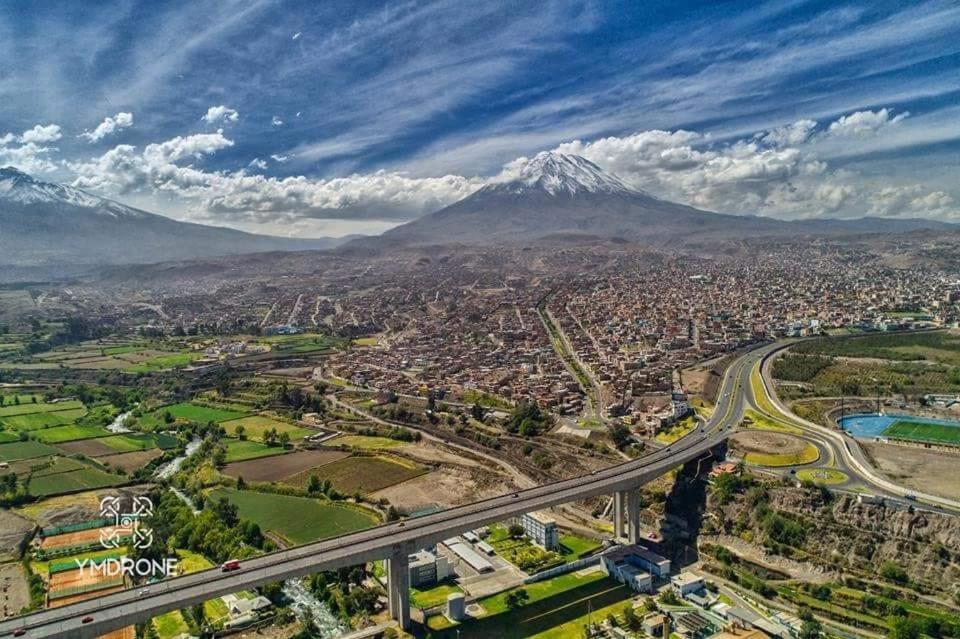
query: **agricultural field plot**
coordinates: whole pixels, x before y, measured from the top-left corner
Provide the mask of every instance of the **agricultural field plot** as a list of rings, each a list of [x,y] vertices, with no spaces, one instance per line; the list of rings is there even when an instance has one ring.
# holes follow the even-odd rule
[[[0,406],[0,419],[11,416],[32,414],[36,413],[55,412],[71,409],[81,409],[85,407],[80,401],[74,400],[69,400],[65,401],[44,403],[44,402],[24,404],[11,404]]]
[[[145,466],[153,460],[163,455],[163,451],[159,449],[153,448],[154,449],[115,454],[98,458],[97,461],[112,468],[122,469],[129,474]]]
[[[35,431],[34,435],[36,439],[44,443],[50,444],[54,444],[80,440],[104,437],[110,435],[111,432],[100,426],[90,425],[80,425],[74,424]]]
[[[219,408],[214,408],[188,402],[184,402],[162,407],[142,416],[139,420],[140,426],[150,429],[166,428],[169,424],[166,419],[167,413],[171,416],[174,422],[195,422],[204,424],[210,421],[217,422],[223,422],[246,417],[249,413],[241,411]]]
[[[374,436],[352,435],[341,435],[324,442],[325,446],[344,446],[364,450],[376,450],[396,448],[405,444],[404,442],[386,437]]]
[[[106,437],[71,441],[57,444],[57,448],[67,455],[82,455],[93,458],[106,455],[116,454],[118,451],[105,444],[104,440],[109,439]]]
[[[66,472],[69,472],[88,468],[88,466],[79,460],[62,457],[55,457],[52,463],[47,463],[40,467],[36,468],[32,471],[32,476],[35,478],[48,476]]]
[[[953,445],[960,445],[960,426],[953,426],[946,424],[901,420],[892,424],[883,431],[883,435],[889,438],[923,442],[938,443]]]
[[[203,353],[199,352],[187,351],[189,352],[172,353],[168,353],[160,355],[156,355],[139,363],[134,364],[125,369],[127,372],[138,373],[142,373],[177,368],[182,368],[190,364],[195,360],[203,357]]]
[[[108,447],[114,452],[129,452],[146,450],[157,448],[164,450],[175,448],[179,443],[176,437],[162,433],[144,434],[126,433],[124,434],[114,435],[102,438],[101,442]]]
[[[265,530],[272,531],[298,544],[344,534],[371,527],[377,523],[377,517],[371,512],[347,505],[309,498],[220,488],[210,492],[211,499],[226,498],[238,507],[240,517],[256,522]]]
[[[71,424],[88,413],[85,408],[75,408],[57,411],[43,412],[9,416],[0,418],[0,422],[8,428],[16,430],[31,430]]]
[[[312,470],[304,471],[285,480],[284,483],[301,488],[306,488],[311,475],[316,475],[322,480],[330,480],[334,488],[345,494],[353,494],[359,492],[365,494],[377,491],[419,476],[428,472],[427,468],[414,463],[384,456],[374,457],[352,457],[333,462]]]
[[[288,451],[281,447],[272,447],[256,442],[251,441],[232,440],[226,443],[226,459],[227,463],[236,462],[284,454]]]
[[[277,418],[261,415],[254,415],[247,417],[221,422],[222,426],[230,436],[235,436],[237,427],[242,425],[245,436],[249,439],[264,442],[264,433],[272,428],[278,434],[286,432],[291,440],[300,440],[314,432],[309,429],[294,425]]]
[[[791,347],[792,352],[801,353],[860,358],[918,361],[923,360],[932,361],[955,366],[960,365],[960,335],[944,331],[877,334],[843,339],[829,339],[804,342]]]
[[[19,433],[13,432],[4,431],[0,430],[0,444],[19,441],[20,438]]]
[[[349,456],[347,452],[331,450],[304,450],[290,453],[278,458],[261,458],[228,464],[221,472],[231,477],[243,477],[245,481],[270,482],[279,481],[306,470],[319,467]]]
[[[299,334],[297,335],[278,335],[259,338],[259,342],[271,345],[272,350],[285,353],[304,353],[329,350],[342,344],[343,340],[332,336],[315,334]]]
[[[34,476],[29,480],[28,489],[30,494],[39,497],[43,497],[78,491],[119,485],[127,482],[128,478],[106,472],[96,468],[88,467],[73,471],[41,476]]]
[[[57,449],[37,441],[25,441],[2,444],[0,444],[0,461],[5,461],[9,462],[27,459],[32,459],[44,456],[50,456],[58,454]]]

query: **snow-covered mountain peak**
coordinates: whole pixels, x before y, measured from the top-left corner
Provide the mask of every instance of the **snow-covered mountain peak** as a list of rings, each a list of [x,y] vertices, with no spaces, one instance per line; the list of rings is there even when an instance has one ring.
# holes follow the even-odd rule
[[[521,193],[533,190],[545,191],[551,195],[566,194],[571,195],[579,193],[636,194],[638,191],[629,187],[618,178],[606,172],[595,164],[580,156],[553,152],[542,152],[519,164],[508,167],[503,176],[503,180],[495,185],[496,190]]]
[[[140,215],[139,211],[70,186],[39,180],[13,167],[9,166],[0,168],[0,199],[21,204],[66,204],[86,208],[96,208],[115,216],[121,214]]]

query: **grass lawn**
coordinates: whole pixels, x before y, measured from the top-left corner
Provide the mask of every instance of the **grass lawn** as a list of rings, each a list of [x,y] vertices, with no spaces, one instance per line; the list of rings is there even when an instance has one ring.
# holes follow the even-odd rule
[[[893,423],[884,430],[882,435],[893,439],[900,439],[914,441],[960,445],[960,427],[941,424],[902,420]]]
[[[778,415],[780,411],[775,407],[765,391],[761,373],[760,363],[756,364],[751,372],[750,378],[751,390],[755,400],[760,409],[771,415]]]
[[[128,481],[127,477],[111,474],[95,468],[86,468],[78,470],[49,475],[32,477],[28,486],[29,494],[42,497],[87,489],[100,488],[122,484]]]
[[[60,454],[58,450],[41,442],[33,441],[26,441],[3,444],[0,444],[0,461],[15,461],[25,459],[31,459],[44,456]]]
[[[373,513],[349,506],[311,498],[221,488],[211,491],[210,499],[225,497],[238,507],[240,517],[256,522],[265,530],[274,531],[297,544],[344,534],[371,527],[377,523],[377,518]]]
[[[766,430],[797,435],[802,435],[803,431],[797,427],[788,424],[779,420],[772,419],[756,411],[748,409],[745,413],[745,425],[749,428],[760,430]]]
[[[259,458],[282,454],[288,451],[280,446],[271,447],[260,443],[248,440],[231,440],[225,444],[227,451],[226,458],[227,463]]]
[[[689,416],[671,426],[666,430],[662,431],[655,436],[655,441],[665,445],[671,444],[692,431],[697,427],[697,420],[693,417]]]
[[[111,433],[102,427],[93,425],[67,425],[36,431],[33,435],[39,440],[45,443],[53,444],[102,437],[109,435]]]
[[[299,473],[283,481],[283,482],[302,488],[306,487],[310,475],[317,475],[321,480],[328,479],[337,490],[345,494],[370,493],[402,482],[426,473],[428,469],[408,461],[384,456],[347,457],[322,466]]]
[[[773,467],[781,467],[808,464],[819,460],[819,450],[812,444],[806,442],[803,451],[796,453],[769,453],[749,452],[744,455],[744,462],[751,465]]]
[[[602,546],[601,542],[571,534],[564,534],[559,537],[559,546],[558,551],[567,563],[577,560],[582,556],[598,549]]]
[[[802,469],[798,470],[796,475],[798,479],[802,481],[807,480],[824,485],[835,485],[842,484],[850,479],[845,473],[834,469],[820,468],[811,468],[809,469]]]
[[[426,609],[446,604],[448,595],[463,592],[461,588],[451,581],[448,581],[438,584],[431,588],[423,589],[411,587],[411,601],[414,606]]]
[[[439,626],[433,636],[445,639],[453,639],[458,636],[463,639],[495,637],[502,639],[548,638],[553,639],[581,639],[586,615],[591,614],[593,619],[598,620],[597,612],[609,608],[618,612],[634,594],[628,588],[613,581],[600,572],[579,576],[574,573],[523,586],[529,596],[529,602],[524,606],[511,610],[506,603],[508,591],[480,600],[479,603],[487,613],[479,619],[460,624],[455,628],[439,629],[448,624],[442,621],[435,625],[437,617],[431,617],[429,623],[432,628]]]
[[[182,615],[179,610],[174,610],[153,619],[153,625],[158,635],[159,639],[171,639],[180,635],[189,633],[189,628]]]
[[[182,574],[187,574],[208,569],[213,567],[213,563],[204,556],[198,553],[184,549],[176,549],[176,554],[178,558],[178,565]]]
[[[345,446],[365,450],[373,450],[394,448],[404,443],[398,440],[391,439],[387,437],[354,435],[342,435],[326,441],[324,445],[333,446]]]
[[[44,412],[4,417],[0,419],[7,427],[17,430],[31,430],[71,424],[86,414],[86,408],[75,408],[52,412]]]
[[[47,561],[33,560],[29,563],[33,572],[47,576],[52,572],[66,571],[75,569],[79,566],[77,562],[86,559],[97,561],[101,561],[108,558],[118,558],[124,556],[127,552],[123,549],[102,549],[78,554],[67,557],[61,557]]]
[[[272,428],[278,433],[286,432],[292,440],[302,439],[314,431],[294,425],[273,417],[258,415],[254,415],[233,420],[221,422],[222,426],[230,436],[235,436],[237,426],[243,426],[245,436],[252,440],[263,441],[264,432]]]

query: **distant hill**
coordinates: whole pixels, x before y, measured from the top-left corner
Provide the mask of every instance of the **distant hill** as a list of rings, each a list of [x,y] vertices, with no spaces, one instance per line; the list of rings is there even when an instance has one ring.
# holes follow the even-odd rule
[[[543,152],[528,161],[513,179],[485,186],[464,199],[435,212],[390,230],[375,238],[361,238],[350,243],[346,249],[384,249],[395,246],[418,246],[455,243],[475,245],[491,245],[554,241],[567,236],[572,240],[611,239],[649,244],[684,244],[761,236],[830,235],[913,231],[927,229],[958,229],[955,225],[930,220],[873,218],[825,220],[785,221],[767,217],[719,214],[664,200],[628,186],[593,163],[580,156]]]
[[[59,265],[72,269],[83,266],[156,262],[269,251],[289,251],[331,248],[343,242],[337,239],[292,239],[257,235],[234,230],[178,221],[121,204],[69,186],[38,180],[14,168],[0,168],[0,265],[42,270]]]

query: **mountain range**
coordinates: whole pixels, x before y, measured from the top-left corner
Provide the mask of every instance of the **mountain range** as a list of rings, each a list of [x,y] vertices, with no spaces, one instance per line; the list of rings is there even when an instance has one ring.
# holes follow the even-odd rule
[[[11,167],[0,169],[0,266],[40,269],[47,273],[66,273],[93,266],[160,262],[261,252],[328,249],[343,245],[340,250],[381,252],[396,248],[454,244],[498,246],[561,241],[619,241],[661,246],[715,247],[726,240],[764,237],[828,236],[908,232],[922,230],[958,230],[954,224],[922,219],[870,218],[787,221],[766,217],[720,214],[661,199],[628,185],[581,156],[544,152],[457,202],[374,237],[299,239],[255,235],[232,229],[182,222],[134,208],[69,186],[41,181]]]
[[[183,222],[128,206],[69,186],[42,181],[11,167],[0,168],[0,265],[26,267],[68,266],[72,269],[89,265],[145,263],[257,252],[322,249],[338,245],[343,240],[329,239],[296,239],[256,235],[232,229]]]
[[[455,242],[473,245],[515,244],[563,238],[612,239],[659,245],[701,243],[759,236],[834,235],[905,232],[928,229],[958,229],[955,225],[930,220],[877,218],[829,219],[786,221],[767,217],[720,214],[661,199],[629,186],[581,156],[543,152],[529,160],[509,179],[489,184],[463,199],[438,211],[392,229],[375,238],[358,238],[347,246],[379,248],[401,245],[420,246]]]

